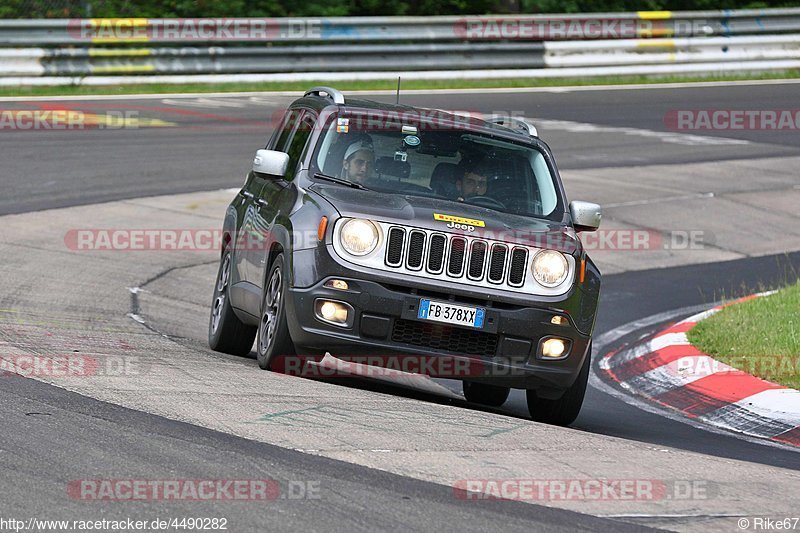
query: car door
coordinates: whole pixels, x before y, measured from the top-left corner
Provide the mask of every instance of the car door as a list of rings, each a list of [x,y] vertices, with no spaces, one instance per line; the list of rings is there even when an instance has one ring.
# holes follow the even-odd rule
[[[269,245],[269,237],[268,228],[263,227],[263,219],[269,215],[266,211],[261,215],[261,210],[268,210],[268,201],[261,196],[265,185],[271,178],[251,171],[248,177],[249,188],[244,192],[248,206],[243,222],[241,254],[244,278],[247,282],[260,287],[262,281],[259,275],[262,255]],[[290,109],[285,114],[278,130],[267,145],[267,149],[285,152],[289,149],[289,144],[302,116],[302,109]]]
[[[266,261],[270,247],[274,241],[272,237],[275,225],[284,223],[296,199],[297,189],[291,185],[298,172],[310,138],[316,123],[316,116],[311,110],[305,110],[297,121],[297,126],[293,130],[284,151],[289,155],[289,160],[286,174],[281,177],[266,177],[264,184],[256,200],[257,207],[255,212],[254,227],[268,237],[258,259],[253,265],[255,267],[254,278],[260,286],[266,277]]]
[[[237,215],[238,227],[235,234],[233,259],[235,272],[235,283],[248,281],[248,251],[251,246],[251,232],[255,211],[254,199],[259,194],[263,184],[257,182],[254,173],[250,171],[243,186],[238,195]]]

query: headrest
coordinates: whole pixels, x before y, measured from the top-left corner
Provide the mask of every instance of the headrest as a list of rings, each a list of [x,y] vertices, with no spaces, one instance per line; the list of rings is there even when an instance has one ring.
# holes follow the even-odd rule
[[[385,176],[387,175],[397,177],[401,179],[407,179],[410,175],[411,165],[405,161],[397,161],[390,157],[381,157],[376,160],[375,167],[377,174]]]
[[[435,193],[444,196],[452,196],[456,191],[456,187],[455,183],[462,177],[462,170],[460,166],[456,164],[442,162],[436,165],[431,178],[430,187]]]

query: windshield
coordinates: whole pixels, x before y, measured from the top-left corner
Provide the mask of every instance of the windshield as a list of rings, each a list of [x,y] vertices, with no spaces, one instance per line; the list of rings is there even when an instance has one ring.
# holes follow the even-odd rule
[[[471,204],[518,215],[547,218],[560,216],[557,188],[543,153],[534,147],[518,144],[466,129],[465,123],[411,120],[404,116],[387,119],[381,111],[380,116],[362,115],[333,116],[323,129],[323,134],[313,158],[311,174],[320,173],[360,184],[371,190],[435,198]]]

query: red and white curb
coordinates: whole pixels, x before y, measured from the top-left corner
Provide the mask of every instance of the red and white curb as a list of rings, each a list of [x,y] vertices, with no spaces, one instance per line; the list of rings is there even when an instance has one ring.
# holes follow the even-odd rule
[[[724,364],[701,352],[688,342],[687,333],[698,322],[720,310],[723,306],[718,306],[685,319],[660,332],[645,343],[605,355],[598,365],[605,378],[614,382],[627,391],[642,396],[659,404],[678,411],[688,417],[716,427],[795,446],[800,447],[800,391],[761,379]],[[739,303],[762,295],[754,295],[731,303]]]

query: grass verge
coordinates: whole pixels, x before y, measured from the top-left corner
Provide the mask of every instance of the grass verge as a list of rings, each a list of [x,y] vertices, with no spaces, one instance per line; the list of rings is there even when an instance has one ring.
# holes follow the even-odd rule
[[[688,338],[698,349],[720,361],[740,370],[795,389],[800,389],[800,282],[772,295],[729,306],[700,323],[689,332]]]
[[[138,94],[216,92],[302,91],[314,85],[332,85],[343,91],[370,90],[395,90],[396,78],[386,80],[358,81],[240,83],[184,84],[148,84],[101,86],[67,86],[45,87],[33,86],[11,87],[0,87],[0,96],[48,96]],[[793,79],[800,79],[800,69],[790,71],[718,76],[668,76],[664,77],[630,76],[585,78],[562,78],[542,79],[534,78],[470,80],[458,79],[428,80],[408,80],[403,82],[402,89],[407,90],[489,88],[526,88],[549,87],[677,83]]]

